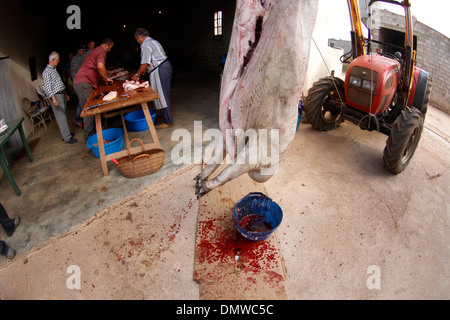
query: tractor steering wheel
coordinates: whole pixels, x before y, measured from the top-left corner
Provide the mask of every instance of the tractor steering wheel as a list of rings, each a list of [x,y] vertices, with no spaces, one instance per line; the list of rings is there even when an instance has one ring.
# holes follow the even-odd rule
[[[402,61],[402,54],[399,52],[395,52],[397,53],[393,54],[389,52],[386,52],[382,51],[384,52],[379,53],[383,56],[387,57],[391,59],[393,59],[401,63]]]

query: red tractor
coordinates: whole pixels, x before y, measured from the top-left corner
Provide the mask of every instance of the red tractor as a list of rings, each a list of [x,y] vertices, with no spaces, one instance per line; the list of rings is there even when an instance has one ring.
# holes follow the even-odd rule
[[[405,12],[406,29],[404,46],[401,46],[371,39],[370,30],[368,38],[363,37],[358,0],[348,0],[352,19],[352,60],[346,73],[345,82],[339,78],[331,76],[318,80],[309,91],[305,101],[305,111],[307,119],[316,130],[330,130],[339,126],[342,121],[347,120],[357,125],[364,130],[376,130],[389,136],[386,143],[383,156],[383,163],[385,168],[392,173],[397,174],[403,171],[409,163],[418,145],[422,133],[431,91],[431,80],[427,72],[415,66],[415,51],[413,47],[412,21],[409,0],[405,0],[401,2],[393,0],[373,0],[369,1],[369,7],[375,2],[384,2],[402,6]],[[375,53],[367,54],[375,44],[385,49],[378,48]]]

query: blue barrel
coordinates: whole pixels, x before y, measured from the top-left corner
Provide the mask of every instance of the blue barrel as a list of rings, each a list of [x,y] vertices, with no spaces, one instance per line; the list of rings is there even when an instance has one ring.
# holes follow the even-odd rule
[[[249,194],[237,202],[233,208],[232,213],[232,217],[237,229],[242,236],[247,239],[253,241],[259,241],[267,239],[278,227],[281,223],[283,215],[281,207],[275,202],[273,200],[262,193],[257,192],[249,193]]]

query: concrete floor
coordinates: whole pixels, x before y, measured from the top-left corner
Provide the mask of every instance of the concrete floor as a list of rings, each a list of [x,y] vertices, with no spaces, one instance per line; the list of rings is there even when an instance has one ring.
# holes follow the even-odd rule
[[[278,173],[264,185],[270,195],[284,210],[283,223],[277,231],[287,271],[286,288],[288,299],[450,299],[449,202],[450,116],[430,107],[419,147],[408,168],[396,177],[383,169],[381,159],[387,136],[374,132],[366,132],[345,121],[339,129],[328,132],[314,131],[309,124],[301,124],[293,144]],[[171,141],[171,133],[178,128],[185,128],[192,132],[195,120],[202,120],[203,130],[218,127],[218,112],[219,76],[214,72],[185,71],[174,74],[172,94],[175,123],[174,128],[157,130],[162,145],[166,152],[166,159],[161,170],[152,175],[136,179],[126,179],[109,163],[110,174],[103,178],[99,161],[83,144],[81,128],[74,128],[79,143],[72,145],[62,143],[55,123],[47,130],[41,128],[28,139],[41,138],[33,153],[35,161],[31,164],[26,157],[18,160],[12,166],[12,172],[23,195],[17,198],[5,177],[0,183],[0,200],[11,216],[20,215],[23,223],[10,239],[0,229],[0,238],[18,251],[17,262],[0,260],[0,278],[37,245],[68,230],[74,230],[97,213],[127,197],[133,196],[184,166],[173,164],[170,160],[171,150],[179,141]],[[195,216],[191,216],[188,223],[182,225],[182,231],[192,241],[180,243],[167,260],[179,265],[177,252],[189,251],[188,258],[192,260],[195,243]],[[190,286],[183,294],[183,299],[198,299],[198,290],[190,270],[179,277],[173,288]],[[3,299],[26,297],[12,287],[1,289]],[[379,271],[380,288],[371,288],[372,268]],[[179,294],[175,291],[159,296],[168,299],[180,299]],[[35,293],[31,298],[39,299],[48,296]]]
[[[171,141],[172,131],[181,128],[194,132],[194,120],[201,120],[203,130],[218,127],[218,92],[220,77],[216,72],[200,71],[201,75],[186,69],[174,74],[172,89],[173,114],[175,121],[174,126],[168,129],[156,130],[165,153],[165,160],[162,169],[151,175],[137,179],[125,179],[112,163],[108,162],[109,176],[103,177],[100,162],[85,145],[82,129],[73,125],[75,106],[70,104],[69,124],[79,143],[69,145],[62,142],[55,121],[46,131],[43,127],[35,129],[35,134],[28,137],[28,142],[39,137],[39,142],[33,153],[35,161],[31,164],[25,156],[12,164],[11,171],[22,194],[17,198],[5,176],[0,182],[0,199],[10,216],[20,215],[22,219],[22,231],[7,242],[20,253],[25,252],[40,242],[65,231],[70,230],[98,212],[123,198],[133,194],[151,185],[159,179],[183,167],[172,163],[170,155],[172,148],[180,141]],[[142,139],[144,143],[151,142],[151,138],[145,133],[130,133],[130,140],[135,137]],[[122,127],[121,123],[116,121],[121,119],[108,119],[107,127]]]

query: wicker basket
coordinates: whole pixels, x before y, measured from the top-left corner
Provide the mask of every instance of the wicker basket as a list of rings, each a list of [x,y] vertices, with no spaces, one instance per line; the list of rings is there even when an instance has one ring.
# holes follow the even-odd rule
[[[162,167],[164,159],[164,150],[160,149],[153,149],[146,152],[143,143],[140,139],[134,138],[128,145],[128,156],[117,159],[115,164],[118,169],[122,174],[124,176],[128,178],[135,178],[147,175],[153,173],[157,171]],[[133,141],[138,141],[141,143],[143,151],[134,155],[131,154],[131,145]]]

